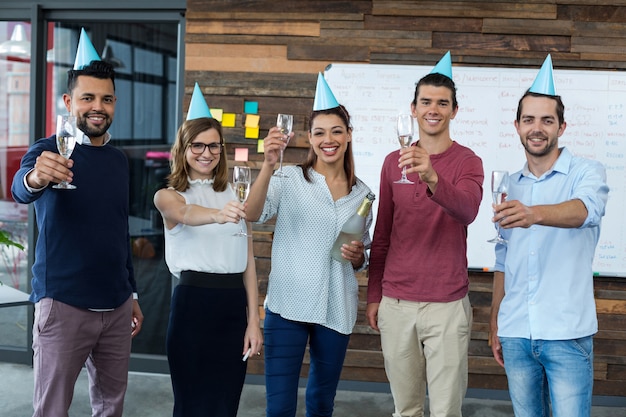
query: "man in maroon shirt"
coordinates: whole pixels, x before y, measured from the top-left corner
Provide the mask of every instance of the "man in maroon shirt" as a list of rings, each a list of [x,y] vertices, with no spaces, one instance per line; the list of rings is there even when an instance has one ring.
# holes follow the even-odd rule
[[[455,85],[452,79],[451,68],[439,70],[439,64],[431,73],[423,77],[417,84],[411,110],[419,125],[419,140],[407,148],[392,152],[385,159],[381,173],[378,214],[372,243],[366,314],[371,328],[380,331],[386,372],[389,379],[395,406],[394,417],[423,416],[425,395],[428,385],[430,416],[461,416],[461,407],[467,385],[467,354],[471,331],[472,312],[468,296],[468,280],[466,250],[467,227],[476,217],[482,197],[483,172],[482,161],[474,152],[451,139],[449,127],[458,110]],[[413,184],[399,184],[394,182],[399,178],[403,166]]]

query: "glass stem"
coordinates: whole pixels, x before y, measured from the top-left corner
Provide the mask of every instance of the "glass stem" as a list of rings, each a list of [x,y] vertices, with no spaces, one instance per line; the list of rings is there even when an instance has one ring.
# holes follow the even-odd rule
[[[283,150],[281,150],[280,153],[280,158],[279,171],[282,172],[283,155]]]

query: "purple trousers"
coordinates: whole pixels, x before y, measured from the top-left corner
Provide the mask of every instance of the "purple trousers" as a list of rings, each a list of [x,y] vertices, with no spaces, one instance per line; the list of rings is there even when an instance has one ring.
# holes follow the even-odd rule
[[[44,298],[35,304],[35,314],[33,328],[34,376],[33,417],[53,416],[58,417],[68,416],[68,412],[73,396],[75,383],[84,364],[87,368],[90,388],[90,398],[93,416],[121,417],[127,384],[131,339],[132,296],[125,303],[114,310],[99,312],[74,307],[49,298]]]

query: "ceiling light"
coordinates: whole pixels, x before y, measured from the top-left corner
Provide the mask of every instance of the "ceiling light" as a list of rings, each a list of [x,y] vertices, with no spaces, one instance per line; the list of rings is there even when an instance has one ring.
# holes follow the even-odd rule
[[[115,57],[113,53],[113,49],[109,43],[110,42],[106,41],[104,49],[102,53],[102,60],[109,63],[115,68],[124,68],[125,66],[123,62],[119,59]]]
[[[25,60],[30,60],[30,43],[27,39],[26,34],[26,30],[22,24],[16,24],[10,39],[0,44],[0,56],[10,58]]]

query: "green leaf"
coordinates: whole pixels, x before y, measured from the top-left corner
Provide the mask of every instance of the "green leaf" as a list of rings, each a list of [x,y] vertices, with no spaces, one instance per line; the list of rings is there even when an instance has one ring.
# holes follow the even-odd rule
[[[24,246],[10,239],[10,238],[9,234],[4,231],[0,231],[0,244],[3,244],[9,246],[13,246],[19,248],[20,250],[24,250]]]

